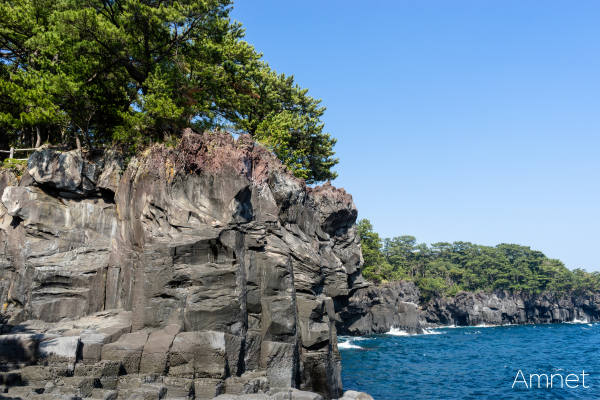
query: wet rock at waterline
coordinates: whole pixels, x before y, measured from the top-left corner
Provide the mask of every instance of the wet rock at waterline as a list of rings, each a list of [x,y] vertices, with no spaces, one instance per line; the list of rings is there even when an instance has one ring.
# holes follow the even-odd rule
[[[356,282],[363,287],[353,292],[351,296],[339,298],[337,329],[339,335],[364,335],[389,332],[393,328],[398,328],[409,333],[422,333],[420,317],[420,309],[418,305],[420,293],[418,288],[411,282],[403,282],[384,284],[377,286],[368,285],[364,282]]]
[[[564,293],[556,294],[552,293],[534,294],[523,292],[515,292],[497,291],[492,293],[483,293],[459,292],[455,297],[445,298],[436,298],[429,302],[422,316],[427,323],[442,325],[473,326],[482,324],[495,325],[518,324],[559,323],[577,321],[600,321],[600,293],[579,295],[571,293]]]

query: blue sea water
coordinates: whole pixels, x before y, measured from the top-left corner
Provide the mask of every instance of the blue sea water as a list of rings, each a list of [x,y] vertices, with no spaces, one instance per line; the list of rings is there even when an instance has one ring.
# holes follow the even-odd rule
[[[567,323],[557,324],[490,327],[465,327],[433,329],[422,335],[406,335],[403,331],[392,330],[392,334],[374,335],[363,337],[340,337],[340,350],[342,357],[342,377],[344,390],[364,391],[372,395],[375,400],[416,399],[600,399],[600,323]],[[564,381],[561,389],[560,376],[554,376],[553,388],[546,388],[545,378],[541,377],[541,388],[538,388],[537,378],[533,376],[533,388],[527,388],[523,381],[529,386],[530,374],[560,374],[564,380],[570,374],[578,374],[579,386],[575,388],[568,388]],[[523,376],[512,388],[519,371]],[[578,384],[570,380],[569,385],[574,386]],[[587,388],[582,387],[584,377]]]

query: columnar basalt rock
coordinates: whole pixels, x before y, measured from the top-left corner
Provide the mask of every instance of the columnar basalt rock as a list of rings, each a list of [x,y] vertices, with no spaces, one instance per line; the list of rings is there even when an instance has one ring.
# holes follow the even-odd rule
[[[591,322],[600,320],[600,294],[581,295],[564,293],[560,294],[545,293],[539,294],[498,291],[493,293],[482,293],[460,292],[453,298],[436,298],[429,303],[423,315],[424,319],[429,323],[440,325],[453,325],[472,326],[482,324],[496,325],[511,324],[527,324],[571,322],[575,320]]]
[[[272,154],[244,134],[235,141],[229,134],[216,132],[200,134],[187,130],[176,149],[157,145],[132,160],[124,169],[123,158],[113,151],[86,153],[75,151],[63,153],[47,148],[33,154],[28,163],[28,171],[19,179],[8,171],[0,172],[0,289],[2,333],[0,346],[16,356],[9,362],[0,356],[0,362],[9,370],[31,365],[49,370],[63,364],[71,380],[48,377],[48,388],[13,389],[13,393],[83,393],[88,396],[211,398],[220,395],[235,396],[251,393],[293,393],[292,398],[305,398],[297,389],[315,392],[317,397],[338,398],[342,396],[340,353],[337,348],[336,324],[342,327],[353,295],[369,287],[360,274],[362,259],[355,223],[358,213],[350,195],[328,183],[312,189],[293,176]],[[403,305],[389,299],[380,308],[397,313]]]
[[[355,335],[364,335],[389,332],[391,328],[398,328],[410,333],[422,333],[419,302],[420,293],[414,282],[397,282],[373,286],[362,283],[362,287],[354,292],[348,297],[342,297],[334,299],[339,303],[338,308],[342,311],[338,312],[337,329],[338,334]]]

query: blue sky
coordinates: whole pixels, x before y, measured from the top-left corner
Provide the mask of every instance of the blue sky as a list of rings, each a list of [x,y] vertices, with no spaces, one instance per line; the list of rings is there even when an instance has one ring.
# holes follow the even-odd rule
[[[246,26],[246,38],[278,72],[289,74],[315,98],[322,98],[327,110],[323,119],[326,130],[339,140],[335,148],[340,162],[335,168],[340,177],[332,183],[352,194],[361,218],[368,218],[383,237],[410,235],[425,243],[467,241],[487,245],[514,243],[530,246],[564,262],[569,267],[600,271],[598,252],[600,242],[600,1],[505,0],[440,1],[262,0],[237,0],[232,15]]]

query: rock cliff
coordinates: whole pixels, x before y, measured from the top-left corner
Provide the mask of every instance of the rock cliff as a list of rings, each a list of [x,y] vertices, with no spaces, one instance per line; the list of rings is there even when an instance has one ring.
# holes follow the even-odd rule
[[[335,325],[348,332],[367,333],[379,331],[389,322],[377,311],[370,312],[355,299],[364,298],[381,310],[407,306],[415,297],[407,292],[406,303],[399,303],[385,290],[370,292],[360,273],[362,258],[355,223],[358,212],[349,194],[328,184],[312,189],[293,176],[273,155],[242,134],[236,141],[228,133],[197,134],[188,129],[176,149],[157,145],[125,164],[121,156],[114,151],[60,152],[47,148],[32,154],[22,178],[5,169],[0,175],[0,290],[1,312],[0,361],[0,388],[12,397],[48,396],[110,398],[208,398],[264,392],[263,398],[339,398],[343,396]],[[345,398],[368,398],[349,391]],[[355,310],[362,316],[353,318]]]
[[[511,324],[530,324],[571,322],[575,320],[582,321],[600,321],[600,294],[578,295],[566,293],[560,294],[544,293],[546,294],[516,293],[501,291],[491,293],[482,293],[460,292],[453,298],[436,298],[429,303],[423,314],[423,319],[430,323],[438,325],[451,325],[472,326],[482,324],[496,325]]]
[[[433,299],[424,309],[418,305],[420,292],[411,281],[371,286],[361,276],[362,257],[355,224],[358,212],[349,194],[328,184],[311,189],[292,175],[273,155],[242,134],[236,141],[228,133],[197,134],[188,129],[176,149],[157,145],[127,162],[117,151],[61,152],[48,148],[33,153],[21,177],[9,170],[0,170],[0,398],[128,398],[234,399],[251,393],[254,399],[371,399],[367,394],[342,390],[340,357],[336,335],[362,335],[387,332],[393,327],[417,334],[428,324],[459,325],[562,322],[576,320],[600,321],[600,295],[591,296],[460,293],[454,298]]]
[[[420,307],[418,306],[420,294],[418,289],[413,282],[398,282],[374,286],[365,284],[350,295],[336,298],[338,317],[336,324],[338,334],[347,335],[364,335],[389,332],[391,328],[398,328],[410,333],[422,333],[420,318]]]

